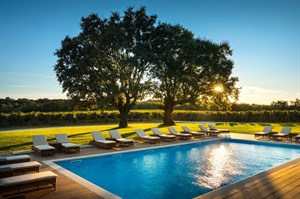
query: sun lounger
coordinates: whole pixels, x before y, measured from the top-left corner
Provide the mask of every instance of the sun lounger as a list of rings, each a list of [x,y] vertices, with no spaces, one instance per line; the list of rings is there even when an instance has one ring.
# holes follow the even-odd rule
[[[199,132],[191,131],[189,127],[185,126],[182,126],[182,128],[184,131],[184,133],[186,133],[190,134],[194,137],[205,137],[206,133],[202,132]]]
[[[265,126],[262,131],[263,132],[256,132],[254,135],[255,138],[261,137],[262,138],[266,137],[269,138],[271,134],[273,127],[271,126]]]
[[[0,165],[9,164],[18,163],[25,162],[29,162],[31,159],[32,158],[28,155],[16,155],[14,156],[1,157],[0,160]]]
[[[282,139],[280,140],[284,139],[288,139],[289,138],[289,134],[290,134],[292,128],[290,127],[282,127],[281,131],[279,133],[273,134],[272,133],[271,138],[278,139]]]
[[[117,130],[109,130],[109,133],[112,139],[118,143],[116,144],[119,144],[121,146],[127,146],[132,145],[133,147],[134,143],[133,140],[132,140],[125,138],[122,137]]]
[[[46,171],[44,172],[34,173],[30,174],[26,174],[17,176],[2,178],[0,180],[0,192],[4,198],[10,196],[8,197],[15,196],[25,193],[48,188],[54,188],[55,191],[56,189],[56,183],[57,175],[54,173],[50,171]]]
[[[155,143],[160,142],[161,139],[158,137],[150,136],[146,135],[144,131],[142,129],[138,129],[134,131],[137,133],[139,139],[143,141],[146,141],[151,143]]]
[[[62,150],[66,152],[74,152],[72,151],[80,152],[80,149],[79,145],[72,143],[70,141],[66,134],[55,134],[56,141],[61,144]]]
[[[208,130],[220,131],[224,133],[225,135],[226,137],[228,132],[229,136],[230,134],[230,130],[228,129],[217,129],[214,125],[210,124],[208,124],[208,125],[210,129]]]
[[[94,131],[96,132],[91,132],[93,138],[93,142],[92,140],[91,143],[101,148],[105,148],[106,149],[116,147],[116,141],[108,140],[106,140],[102,133],[99,131]]]
[[[42,156],[49,155],[55,155],[55,151],[56,149],[48,144],[48,143],[45,136],[43,135],[33,135],[32,137],[33,143],[32,150],[38,153]]]
[[[224,133],[222,131],[214,130],[209,130],[205,127],[203,125],[199,125],[199,127],[201,131],[202,132],[206,133],[207,136],[219,136],[217,135]]]
[[[39,172],[41,164],[39,162],[35,161],[32,161],[30,162],[17,163],[11,164],[2,165],[0,166],[0,170],[1,170],[9,168],[13,171],[13,175],[15,175],[19,173],[21,173],[23,174],[27,172]]]
[[[164,134],[158,129],[160,128],[153,128],[151,129],[155,136],[156,136],[160,137],[162,141],[176,141],[176,136],[172,135]]]
[[[188,133],[180,133],[173,127],[168,127],[169,132],[173,135],[177,137],[179,139],[186,140],[191,139],[192,135]]]

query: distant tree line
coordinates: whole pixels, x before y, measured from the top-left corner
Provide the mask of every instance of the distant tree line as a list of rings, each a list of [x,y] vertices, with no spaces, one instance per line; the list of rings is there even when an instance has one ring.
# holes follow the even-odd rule
[[[61,112],[84,111],[109,110],[117,110],[117,107],[100,107],[96,104],[84,103],[79,103],[75,101],[68,99],[39,99],[35,100],[29,99],[13,99],[8,97],[4,99],[0,99],[0,113],[12,113],[21,112],[25,113],[34,112]],[[259,111],[266,110],[264,111],[273,110],[300,110],[300,99],[296,98],[295,101],[275,101],[268,105],[250,104],[242,103],[240,104],[236,103],[231,106],[231,111]],[[209,106],[205,104],[201,105],[196,105],[188,103],[184,104],[175,106],[174,110],[188,110],[211,111],[216,111],[219,109],[214,106]],[[158,101],[152,100],[147,101],[138,101],[132,109],[135,110],[157,110],[163,103]]]

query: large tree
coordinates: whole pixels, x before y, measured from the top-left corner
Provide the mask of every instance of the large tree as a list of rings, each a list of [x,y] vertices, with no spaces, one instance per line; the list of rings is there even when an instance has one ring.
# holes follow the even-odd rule
[[[228,57],[232,52],[227,42],[219,44],[214,43],[208,40],[196,39],[191,32],[179,25],[173,25],[162,23],[156,27],[153,48],[155,58],[152,65],[152,74],[156,84],[155,97],[163,99],[163,106],[161,107],[164,111],[163,123],[167,125],[175,124],[171,117],[175,105],[186,103],[196,103],[201,100],[207,102],[213,102],[220,106],[228,103],[228,97],[238,98],[238,88],[235,87],[235,83],[239,80],[231,75],[233,67],[233,62]],[[222,86],[222,92],[215,94],[214,89],[217,85]]]
[[[72,37],[67,36],[61,43],[61,48],[54,53],[58,58],[57,62],[54,68],[58,80],[69,97],[82,101],[92,101],[105,106],[109,105],[117,107],[120,113],[120,120],[119,127],[126,127],[129,112],[138,99],[142,99],[150,88],[151,82],[147,77],[147,73],[149,66],[149,59],[151,56],[151,44],[156,16],[147,16],[145,6],[135,11],[130,7],[124,12],[124,16],[121,17],[119,13],[112,13],[109,19],[101,18],[97,14],[92,14],[85,18],[82,18],[81,27],[82,30],[78,36]]]

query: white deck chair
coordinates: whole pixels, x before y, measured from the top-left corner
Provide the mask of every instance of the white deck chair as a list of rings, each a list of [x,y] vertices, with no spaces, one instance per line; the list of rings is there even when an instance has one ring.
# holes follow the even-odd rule
[[[119,134],[118,130],[109,130],[109,133],[112,139],[114,139],[119,145],[124,146],[130,145],[134,145],[134,144],[133,140],[127,139],[128,138],[124,138]]]
[[[33,135],[32,137],[33,143],[32,150],[38,153],[42,156],[47,155],[55,155],[55,147],[50,146],[47,141],[45,135]]]
[[[200,130],[203,132],[207,134],[207,136],[214,135],[218,135],[222,133],[223,133],[223,132],[216,130],[209,130],[205,127],[203,125],[199,125]]]
[[[272,135],[272,138],[278,139],[278,138],[282,139],[284,138],[288,139],[290,133],[292,128],[290,127],[282,127],[281,131],[279,133],[275,134]]]
[[[273,127],[271,126],[265,126],[262,131],[263,132],[256,132],[254,135],[255,138],[259,137],[263,137],[261,138],[265,137],[269,137],[271,132],[272,132]]]
[[[66,134],[55,134],[56,141],[61,144],[62,148],[62,150],[67,151],[65,152],[76,151],[80,152],[80,148],[79,145],[72,143],[70,141]]]
[[[145,141],[147,141],[151,143],[155,143],[160,142],[161,139],[158,137],[150,136],[146,135],[144,131],[141,129],[136,129],[135,131],[137,134],[140,140]]]
[[[190,128],[186,126],[182,126],[182,128],[184,131],[185,132],[191,134],[192,134],[193,137],[203,137],[207,134],[206,133],[202,132],[197,132],[193,131],[192,132]]]
[[[192,135],[193,134],[185,133],[180,133],[173,127],[168,127],[169,132],[173,135],[174,135],[179,139],[188,140],[186,139],[191,139]]]
[[[112,148],[116,146],[116,142],[111,140],[106,140],[102,133],[100,132],[102,131],[93,131],[95,132],[91,132],[93,139],[92,143],[101,148]]]
[[[151,129],[154,134],[155,135],[161,138],[161,140],[166,141],[176,141],[176,136],[172,135],[163,134],[159,129],[160,128],[153,128]]]

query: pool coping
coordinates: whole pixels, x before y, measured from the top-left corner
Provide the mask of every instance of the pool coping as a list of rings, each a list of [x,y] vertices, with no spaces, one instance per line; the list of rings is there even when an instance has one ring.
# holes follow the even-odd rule
[[[262,142],[254,140],[250,140],[231,138],[226,137],[222,138],[218,137],[219,138],[215,138],[207,140],[196,140],[198,141],[180,143],[169,145],[163,145],[143,148],[133,149],[128,150],[124,151],[116,151],[99,154],[88,155],[79,157],[74,157],[53,159],[44,161],[42,162],[59,172],[63,174],[69,178],[77,182],[88,189],[101,197],[105,198],[114,199],[118,199],[122,197],[120,197],[81,177],[77,175],[66,169],[65,169],[54,163],[55,161],[74,160],[78,160],[86,158],[95,157],[108,156],[123,153],[130,153],[134,152],[152,150],[179,146],[192,144],[209,142],[217,140],[237,140],[242,142],[265,143],[269,143],[273,145],[280,145],[295,146],[294,144],[288,143],[279,143],[267,141]],[[223,194],[239,187],[241,187],[250,182],[258,178],[260,178],[279,169],[286,167],[288,165],[292,164],[296,161],[300,162],[300,158],[296,158],[298,159],[291,160],[287,162],[256,174],[254,175],[230,184],[196,197],[193,199],[209,199]]]

